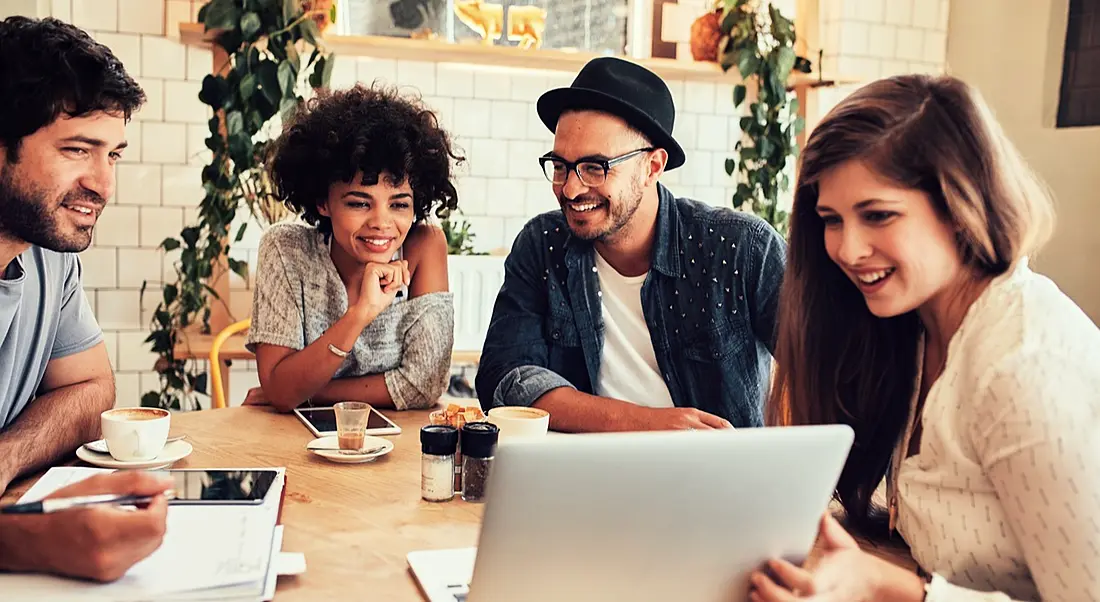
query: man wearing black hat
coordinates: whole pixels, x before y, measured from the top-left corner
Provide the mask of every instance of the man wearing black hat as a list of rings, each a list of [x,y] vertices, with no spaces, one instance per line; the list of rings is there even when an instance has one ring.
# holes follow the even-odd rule
[[[483,406],[534,406],[550,412],[552,429],[566,431],[697,429],[759,426],[768,385],[779,289],[785,264],[785,242],[766,222],[749,214],[678,198],[658,182],[663,172],[683,165],[686,155],[672,135],[675,112],[669,89],[657,75],[632,62],[607,57],[590,60],[569,87],[548,91],[536,104],[541,121],[555,134],[553,150],[539,159],[562,209],[533,218],[518,236],[505,265],[505,281],[498,295],[475,384]]]

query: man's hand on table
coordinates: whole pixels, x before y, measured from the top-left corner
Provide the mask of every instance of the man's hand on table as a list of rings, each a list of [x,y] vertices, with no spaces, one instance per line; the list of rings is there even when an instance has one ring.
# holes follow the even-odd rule
[[[634,412],[634,427],[629,430],[695,430],[728,429],[733,427],[730,422],[720,417],[695,408],[684,407],[664,408],[651,408],[638,406]]]
[[[0,570],[15,572],[51,573],[105,582],[117,580],[132,566],[154,552],[162,543],[166,527],[167,500],[162,494],[172,486],[172,481],[153,474],[139,471],[127,471],[94,476],[59,490],[47,497],[51,498],[110,493],[123,495],[156,496],[147,507],[131,510],[110,506],[98,506],[61,511],[49,514],[0,515]]]

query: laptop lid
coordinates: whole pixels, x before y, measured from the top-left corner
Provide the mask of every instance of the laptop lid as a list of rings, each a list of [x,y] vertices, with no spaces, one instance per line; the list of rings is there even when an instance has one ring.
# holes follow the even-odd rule
[[[470,602],[652,601],[737,602],[747,599],[749,574],[771,556],[801,562],[809,552],[854,438],[851,428],[841,425],[707,431],[623,433],[549,437],[502,442],[498,448],[488,487],[488,498],[469,593]]]

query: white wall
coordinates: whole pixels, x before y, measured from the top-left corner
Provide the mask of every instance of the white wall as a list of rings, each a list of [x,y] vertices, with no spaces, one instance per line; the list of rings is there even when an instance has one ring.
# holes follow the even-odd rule
[[[947,48],[948,71],[976,86],[990,105],[1010,138],[1053,190],[1058,208],[1058,224],[1054,240],[1034,261],[1039,270],[1048,275],[1088,313],[1094,322],[1100,322],[1100,271],[1096,258],[1100,253],[1100,237],[1095,233],[1100,219],[1100,127],[1054,128],[1066,30],[1069,0],[1031,0],[1012,4],[1010,10],[1002,0],[959,0],[952,5]]]
[[[940,73],[944,71],[946,40],[951,0],[820,0],[819,11],[820,24],[819,41],[824,53],[822,61],[823,71],[830,76],[853,77],[866,81],[907,73]],[[859,86],[848,85],[820,90],[815,112],[808,117],[813,124],[838,102]],[[809,57],[816,62],[817,56]]]

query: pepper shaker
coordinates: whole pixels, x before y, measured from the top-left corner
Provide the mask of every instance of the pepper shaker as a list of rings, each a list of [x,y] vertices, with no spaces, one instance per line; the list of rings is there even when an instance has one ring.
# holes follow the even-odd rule
[[[458,430],[448,425],[428,425],[422,427],[420,437],[422,448],[422,499],[432,502],[450,501],[455,495],[454,481],[455,456],[459,438]]]
[[[486,486],[494,457],[499,431],[496,425],[486,422],[473,422],[464,425],[461,432],[461,444],[463,452],[462,469],[462,500],[469,502],[480,502],[484,499]]]

